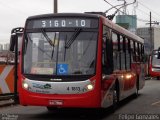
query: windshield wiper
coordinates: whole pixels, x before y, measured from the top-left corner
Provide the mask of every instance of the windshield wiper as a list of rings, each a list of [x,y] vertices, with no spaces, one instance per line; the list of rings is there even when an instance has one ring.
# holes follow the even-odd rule
[[[43,35],[51,46],[53,46],[53,48],[51,58],[52,59],[54,54],[54,50],[56,37],[56,32],[55,34],[53,42],[52,41],[48,36],[43,28],[42,27],[41,31]]]
[[[52,41],[48,36],[43,28],[42,27],[41,31],[43,35],[51,46],[54,46],[54,42],[52,42]],[[54,40],[55,42],[55,37]]]
[[[81,28],[77,28],[69,40],[65,42],[65,48],[69,48],[74,41],[77,37],[78,36],[82,29]]]

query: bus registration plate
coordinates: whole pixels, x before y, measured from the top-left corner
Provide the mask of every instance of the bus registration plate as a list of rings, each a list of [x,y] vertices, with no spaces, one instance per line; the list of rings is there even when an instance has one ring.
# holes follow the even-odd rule
[[[49,105],[63,105],[63,101],[61,100],[49,100]]]

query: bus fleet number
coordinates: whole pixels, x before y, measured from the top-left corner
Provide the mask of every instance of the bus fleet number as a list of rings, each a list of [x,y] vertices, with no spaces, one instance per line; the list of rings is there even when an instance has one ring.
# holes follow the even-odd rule
[[[81,90],[81,88],[79,87],[67,87],[67,90],[70,91],[76,91],[80,92]]]

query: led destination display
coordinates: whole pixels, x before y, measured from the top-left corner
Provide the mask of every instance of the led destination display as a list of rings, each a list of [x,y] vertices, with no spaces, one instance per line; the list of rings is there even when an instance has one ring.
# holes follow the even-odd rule
[[[27,25],[28,30],[29,29],[34,28],[72,28],[76,27],[81,28],[96,28],[99,27],[95,25],[98,25],[93,23],[98,22],[98,20],[92,19],[88,19],[72,18],[52,18],[50,19],[46,18],[48,19],[34,20],[30,20]]]

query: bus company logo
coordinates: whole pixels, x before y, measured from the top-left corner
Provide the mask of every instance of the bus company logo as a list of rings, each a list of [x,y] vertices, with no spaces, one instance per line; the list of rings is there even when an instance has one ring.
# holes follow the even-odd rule
[[[51,89],[51,84],[48,84],[48,83],[44,85],[43,84],[33,83],[32,84],[34,88],[45,89]]]

